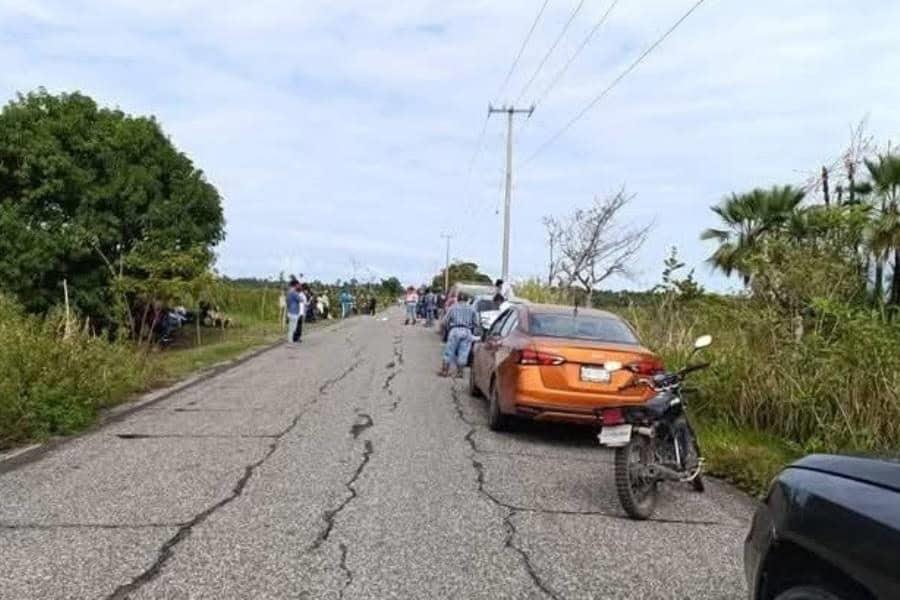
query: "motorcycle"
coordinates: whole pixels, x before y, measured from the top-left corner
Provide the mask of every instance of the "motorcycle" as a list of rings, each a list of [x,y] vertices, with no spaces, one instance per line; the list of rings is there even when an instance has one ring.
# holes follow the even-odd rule
[[[619,391],[638,386],[646,386],[653,390],[654,396],[644,404],[602,410],[602,429],[598,437],[601,445],[615,449],[614,473],[618,498],[629,517],[639,520],[646,520],[652,516],[656,508],[659,484],[666,481],[690,483],[695,491],[704,492],[704,485],[702,476],[703,462],[696,436],[690,424],[685,407],[683,381],[688,374],[709,367],[709,362],[685,366],[677,372],[662,373],[648,377],[633,376],[630,382],[621,387]],[[691,357],[712,343],[711,336],[706,335],[696,339]],[[628,368],[617,362],[608,362],[604,366],[610,373]]]

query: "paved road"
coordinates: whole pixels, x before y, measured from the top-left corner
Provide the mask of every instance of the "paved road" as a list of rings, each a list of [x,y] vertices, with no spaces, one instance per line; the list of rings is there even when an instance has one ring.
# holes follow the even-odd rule
[[[612,489],[611,456],[598,447],[589,432],[523,423],[514,434],[495,434],[486,428],[483,402],[467,397],[463,383],[436,378],[438,338],[422,328],[404,327],[399,312],[389,312],[389,320],[358,318],[312,334],[300,348],[278,347],[227,372],[48,453],[36,461],[0,475],[0,598],[740,598],[745,593],[739,551],[753,507],[747,499],[716,483],[703,495],[673,490],[662,503],[658,521],[639,523],[624,519]]]

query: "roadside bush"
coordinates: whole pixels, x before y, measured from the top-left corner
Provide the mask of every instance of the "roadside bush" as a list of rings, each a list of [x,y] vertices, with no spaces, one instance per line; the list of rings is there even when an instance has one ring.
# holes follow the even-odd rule
[[[63,340],[61,321],[51,316],[44,319],[26,315],[21,307],[7,297],[0,295],[0,433],[0,449],[29,441],[73,432],[86,426],[94,420],[99,409],[122,400],[126,395],[144,386],[150,376],[145,358],[130,346],[81,332],[74,332]]]
[[[703,394],[694,405],[705,417],[781,437],[809,451],[876,451],[897,448],[900,442],[900,328],[870,312],[835,303],[819,302],[811,316],[788,318],[769,305],[741,298],[705,298],[687,303],[661,300],[654,306],[633,307],[623,314],[636,326],[645,344],[661,353],[668,365],[682,365],[695,337],[709,332],[715,344],[707,351],[714,367],[697,375]]]

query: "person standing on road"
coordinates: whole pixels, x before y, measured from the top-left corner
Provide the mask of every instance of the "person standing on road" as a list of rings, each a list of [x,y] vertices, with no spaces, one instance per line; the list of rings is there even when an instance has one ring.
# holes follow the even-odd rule
[[[416,325],[417,319],[417,309],[419,298],[418,294],[413,286],[409,286],[407,289],[404,300],[406,311],[406,318],[405,325]]]
[[[296,343],[295,336],[296,330],[301,317],[301,295],[299,289],[300,285],[297,279],[292,277],[286,295],[286,311],[288,324],[287,331],[287,342],[291,344]]]
[[[436,317],[437,303],[437,297],[434,293],[431,288],[426,288],[426,292],[424,298],[424,307],[426,322],[426,327],[431,328]]]
[[[298,294],[299,314],[293,334],[293,343],[300,343],[302,340],[303,324],[306,318],[309,302],[309,287],[305,284],[301,284],[298,282],[297,286]]]
[[[339,299],[341,304],[342,314],[341,318],[346,319],[350,315],[352,307],[353,302],[353,298],[348,289],[344,288],[340,295]]]
[[[451,368],[454,368],[454,377],[462,377],[463,370],[467,365],[473,337],[479,326],[478,314],[473,306],[468,303],[468,298],[464,293],[460,293],[457,298],[457,302],[448,310],[445,318],[448,332],[447,341],[444,348],[442,367],[439,373],[440,377],[447,377],[450,373]]]

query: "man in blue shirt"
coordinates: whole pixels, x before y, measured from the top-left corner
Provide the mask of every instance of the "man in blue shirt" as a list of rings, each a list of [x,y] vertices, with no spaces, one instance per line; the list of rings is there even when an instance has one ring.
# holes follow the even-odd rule
[[[287,335],[287,342],[290,344],[296,343],[294,337],[297,330],[298,323],[301,317],[301,304],[300,283],[294,278],[292,278],[286,295],[286,309],[288,322]]]
[[[460,293],[456,302],[448,311],[446,317],[446,323],[448,335],[443,354],[443,364],[439,375],[446,378],[450,373],[450,368],[455,367],[454,376],[461,377],[463,369],[468,363],[468,358],[474,334],[480,325],[477,313],[465,294]]]

